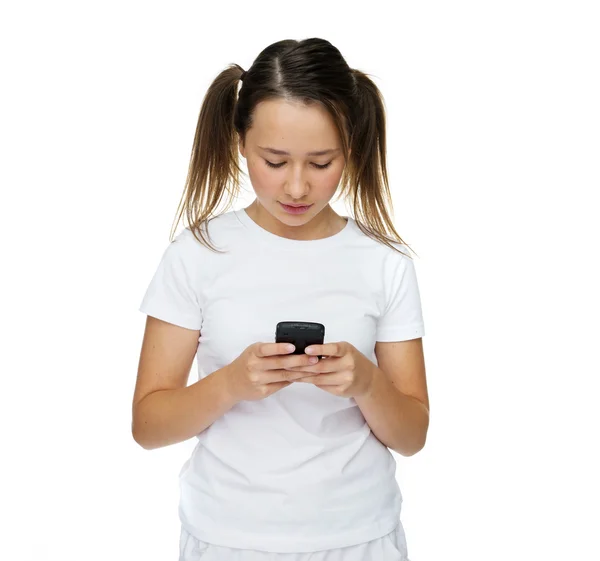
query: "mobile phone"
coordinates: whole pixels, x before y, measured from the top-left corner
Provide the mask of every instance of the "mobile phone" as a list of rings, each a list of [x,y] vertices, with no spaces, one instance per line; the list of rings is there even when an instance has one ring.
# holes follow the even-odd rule
[[[290,343],[296,346],[293,354],[304,354],[307,346],[314,345],[322,345],[324,342],[325,328],[323,324],[312,322],[290,321],[278,322],[276,327],[275,340],[276,343]],[[318,356],[319,360],[325,357]]]

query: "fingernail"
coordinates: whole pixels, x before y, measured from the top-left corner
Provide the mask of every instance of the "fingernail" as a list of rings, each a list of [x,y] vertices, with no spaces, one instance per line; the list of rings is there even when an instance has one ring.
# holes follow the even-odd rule
[[[320,360],[316,357],[312,357],[309,359],[309,363],[312,364],[314,364],[318,362]]]
[[[291,352],[295,350],[295,346],[291,344],[289,344],[286,346],[286,350],[289,352]]]

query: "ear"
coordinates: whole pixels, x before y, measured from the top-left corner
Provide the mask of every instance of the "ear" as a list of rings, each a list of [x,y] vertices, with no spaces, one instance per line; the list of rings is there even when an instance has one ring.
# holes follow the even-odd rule
[[[239,142],[239,150],[242,156],[242,157],[246,158],[245,152],[245,148],[244,143],[242,139],[240,139]]]

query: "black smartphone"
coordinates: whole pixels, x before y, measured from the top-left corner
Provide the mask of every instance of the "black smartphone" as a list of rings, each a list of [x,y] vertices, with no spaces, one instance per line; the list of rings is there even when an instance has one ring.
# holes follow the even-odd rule
[[[304,354],[307,346],[314,345],[322,345],[324,342],[325,328],[323,324],[312,322],[288,321],[278,323],[276,327],[275,340],[276,343],[291,343],[295,346],[295,350],[292,354]],[[325,357],[318,356],[319,360]]]

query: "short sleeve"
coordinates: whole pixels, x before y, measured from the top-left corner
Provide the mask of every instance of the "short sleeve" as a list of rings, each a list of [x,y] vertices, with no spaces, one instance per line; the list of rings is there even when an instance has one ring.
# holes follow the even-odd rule
[[[194,235],[186,229],[176,237],[174,241],[169,243],[152,278],[140,305],[139,311],[167,322],[189,329],[200,330],[202,323],[202,312],[198,296],[198,277],[197,273],[199,252],[190,239]]]
[[[419,338],[425,335],[420,295],[414,262],[412,258],[394,252],[389,258],[384,269],[384,292],[386,296],[385,308],[378,321],[376,336],[376,341],[383,342],[388,342],[408,340]]]

